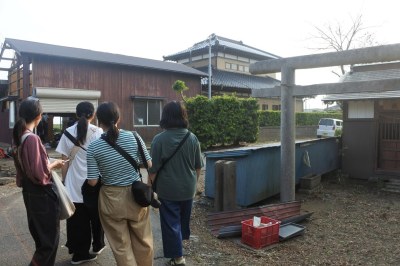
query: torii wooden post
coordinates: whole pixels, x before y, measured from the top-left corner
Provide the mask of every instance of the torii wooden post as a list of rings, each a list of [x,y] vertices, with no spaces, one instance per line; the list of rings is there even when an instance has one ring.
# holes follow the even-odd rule
[[[394,79],[386,83],[384,88],[373,87],[368,82],[358,83],[358,87],[351,89],[351,83],[345,85],[341,84],[322,84],[318,86],[313,85],[305,87],[295,86],[295,76],[294,74],[296,69],[305,69],[345,65],[380,62],[387,62],[400,60],[400,44],[392,44],[344,51],[294,57],[290,58],[274,59],[257,62],[250,65],[250,72],[253,74],[264,74],[281,72],[282,77],[280,89],[281,103],[281,187],[280,197],[281,202],[295,201],[295,122],[294,101],[293,97],[297,95],[316,95],[328,93],[333,93],[371,91],[400,90],[398,86],[400,79]],[[265,89],[261,92],[256,94],[267,96],[270,89]]]

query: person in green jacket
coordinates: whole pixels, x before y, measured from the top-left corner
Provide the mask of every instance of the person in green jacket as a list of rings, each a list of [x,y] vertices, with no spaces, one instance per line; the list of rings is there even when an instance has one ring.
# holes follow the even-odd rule
[[[200,175],[200,171],[203,166],[200,144],[196,136],[188,131],[188,116],[185,108],[180,102],[172,101],[165,105],[163,109],[160,125],[165,131],[155,136],[151,145],[151,155],[153,164],[149,171],[149,177],[152,182],[156,182],[155,186],[158,197],[161,203],[160,210],[160,220],[162,235],[164,257],[170,258],[168,265],[185,265],[185,261],[182,250],[182,240],[188,240],[190,236],[190,218],[192,209],[193,199],[196,193],[197,181]],[[183,143],[181,147],[177,150],[178,146],[188,133],[189,134],[187,138]],[[168,163],[162,164],[169,158]]]

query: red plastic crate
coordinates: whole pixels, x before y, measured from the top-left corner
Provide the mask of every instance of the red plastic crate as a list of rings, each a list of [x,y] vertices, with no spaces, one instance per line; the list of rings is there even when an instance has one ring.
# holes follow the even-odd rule
[[[253,219],[246,220],[241,222],[242,224],[242,236],[241,241],[246,244],[256,249],[259,249],[272,244],[279,242],[279,233],[280,221],[276,220],[270,218],[265,216],[261,216],[261,224],[267,224],[271,222],[271,225],[262,225],[258,227],[253,227]]]

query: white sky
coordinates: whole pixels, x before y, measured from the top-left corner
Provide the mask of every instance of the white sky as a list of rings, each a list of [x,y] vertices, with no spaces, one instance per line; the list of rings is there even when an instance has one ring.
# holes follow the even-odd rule
[[[163,60],[162,56],[172,54],[187,48],[207,38],[212,33],[235,40],[241,40],[246,44],[283,57],[296,56],[315,53],[311,48],[316,42],[309,37],[315,32],[313,27],[336,23],[349,24],[352,18],[362,13],[364,26],[371,26],[369,31],[375,34],[376,41],[380,44],[400,43],[398,5],[396,0],[337,0],[333,1],[315,0],[278,0],[274,1],[256,0],[241,1],[229,0],[204,0],[200,1],[184,0],[147,0],[143,1],[127,0],[0,0],[0,43],[6,38],[12,38],[94,50],[128,55],[159,60]],[[337,81],[337,77],[331,73],[331,69],[296,71],[296,84],[303,85]],[[318,98],[306,103],[306,108],[323,106]]]

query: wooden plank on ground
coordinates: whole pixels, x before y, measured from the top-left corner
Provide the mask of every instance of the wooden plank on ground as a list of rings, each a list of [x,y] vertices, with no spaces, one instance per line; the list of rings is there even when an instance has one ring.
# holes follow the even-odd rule
[[[297,201],[289,202],[266,205],[243,209],[237,210],[209,213],[207,216],[207,224],[213,235],[217,236],[220,228],[224,226],[237,225],[241,224],[241,221],[254,218],[252,216],[266,216],[274,219],[281,220],[294,216],[299,215],[300,211],[301,203]]]

